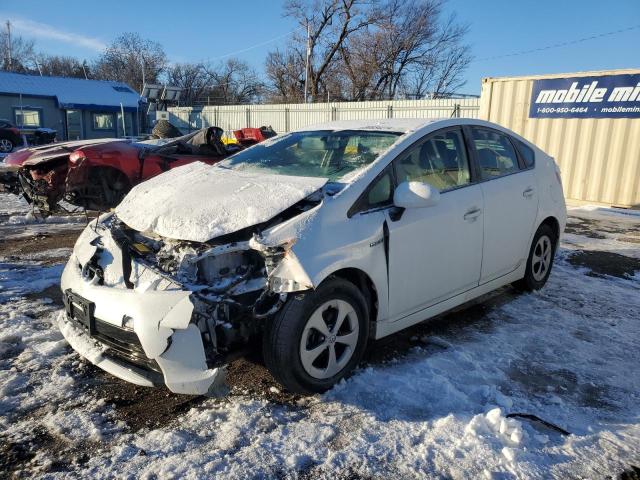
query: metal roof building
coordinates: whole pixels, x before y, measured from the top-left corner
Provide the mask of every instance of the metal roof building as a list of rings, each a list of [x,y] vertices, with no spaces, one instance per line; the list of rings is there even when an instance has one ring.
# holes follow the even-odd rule
[[[36,76],[1,71],[0,76],[0,118],[5,118],[26,130],[44,127],[58,131],[58,139],[74,139],[118,137],[138,134],[139,129],[137,112],[142,99],[132,88],[121,82],[59,77]]]

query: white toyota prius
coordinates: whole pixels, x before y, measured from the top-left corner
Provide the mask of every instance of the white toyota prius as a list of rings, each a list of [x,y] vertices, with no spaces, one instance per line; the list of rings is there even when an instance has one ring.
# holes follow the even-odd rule
[[[552,158],[523,138],[493,123],[470,119],[389,119],[328,123],[284,134],[243,151],[214,166],[196,163],[171,170],[133,188],[116,210],[91,222],[79,238],[61,279],[66,310],[58,318],[61,331],[74,349],[97,366],[122,379],[144,386],[164,385],[175,393],[216,394],[224,390],[224,368],[233,358],[261,348],[266,366],[287,389],[296,392],[319,392],[328,389],[358,365],[368,343],[422,321],[509,283],[525,290],[542,289],[551,271],[555,251],[567,218],[559,170]]]

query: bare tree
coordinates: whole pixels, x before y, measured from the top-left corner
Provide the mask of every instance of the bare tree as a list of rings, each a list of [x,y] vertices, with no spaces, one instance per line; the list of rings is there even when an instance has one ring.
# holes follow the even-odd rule
[[[322,101],[328,92],[334,98],[357,100],[423,96],[428,92],[433,95],[448,95],[463,84],[462,75],[470,60],[469,48],[462,43],[469,27],[458,22],[454,15],[443,20],[444,0],[291,0],[285,4],[285,15],[297,18],[299,25],[310,25],[309,47],[311,54],[311,64],[308,72],[310,88],[315,100]],[[266,67],[267,75],[274,93],[283,98],[294,97],[298,99],[305,72],[306,37],[296,34],[285,55],[277,51],[269,54]]]
[[[263,89],[263,83],[259,78],[256,72],[244,62],[233,58],[215,66],[202,63],[190,63],[176,64],[167,69],[166,78],[168,83],[182,88],[181,103],[188,105],[217,104],[240,104],[252,102],[259,98]]]
[[[271,88],[269,94],[269,101],[289,103],[302,102],[303,98],[305,58],[304,53],[294,48],[292,48],[285,52],[277,51],[268,53],[267,56],[265,69],[267,78],[269,79]]]
[[[211,69],[213,83],[211,87],[211,91],[209,95],[214,99],[215,103],[222,104],[243,104],[255,101],[261,96],[264,86],[257,73],[245,62],[234,58],[230,58],[225,62],[215,68]]]
[[[467,25],[459,25],[454,15],[442,22],[443,0],[390,0],[384,7],[385,15],[372,31],[356,36],[344,46],[342,59],[346,66],[353,63],[367,64],[370,68],[345,68],[346,72],[361,92],[366,82],[365,74],[369,75],[368,95],[372,98],[395,98],[401,93],[415,97],[422,96],[428,92],[435,95],[446,95],[464,83],[461,79],[461,75],[470,61],[469,49],[461,43],[468,29]]]
[[[432,98],[446,98],[457,91],[467,83],[462,76],[471,59],[467,48],[461,46],[448,49],[437,56],[436,60],[425,65],[418,64],[417,68],[411,74],[402,85],[402,89],[406,97],[413,98],[423,98],[428,95]]]
[[[124,33],[113,42],[101,55],[94,66],[95,78],[120,81],[126,83],[139,93],[142,89],[143,83],[143,75],[146,83],[157,83],[167,67],[167,58],[163,48],[159,43],[142,38],[136,33]]]
[[[323,82],[327,73],[338,56],[339,50],[349,36],[368,27],[374,23],[378,17],[377,0],[288,0],[285,4],[284,9],[285,15],[295,19],[304,31],[309,30],[308,47],[310,59],[308,74],[309,89],[312,98],[323,93]],[[298,46],[297,58],[301,57],[306,61],[306,51],[304,56],[300,55],[300,45],[305,52],[307,45],[307,36],[298,33],[294,39]]]
[[[9,28],[8,26],[0,30],[0,51],[1,61],[0,65],[2,70],[8,70],[20,73],[29,73],[35,66],[34,60],[35,56],[34,47],[34,42],[14,33],[9,34]]]
[[[210,90],[213,82],[213,76],[204,64],[200,63],[182,63],[180,64],[175,64],[169,68],[166,75],[168,84],[182,88],[182,91],[180,99],[181,103],[188,105],[192,105],[205,97]]]
[[[60,56],[39,54],[35,56],[36,67],[39,73],[43,75],[82,78],[89,78],[90,73],[89,68],[86,62],[82,62],[75,58],[67,56]]]

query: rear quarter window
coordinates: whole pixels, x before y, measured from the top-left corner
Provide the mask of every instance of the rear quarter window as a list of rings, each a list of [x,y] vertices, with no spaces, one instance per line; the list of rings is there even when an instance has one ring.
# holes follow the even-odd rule
[[[532,168],[535,164],[535,154],[534,150],[521,141],[516,139],[513,139],[521,156],[525,163],[526,168]]]

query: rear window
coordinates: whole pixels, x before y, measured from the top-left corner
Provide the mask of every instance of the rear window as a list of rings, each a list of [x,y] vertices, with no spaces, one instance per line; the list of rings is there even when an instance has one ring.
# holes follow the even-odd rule
[[[535,152],[528,146],[523,142],[513,138],[519,151],[524,161],[527,168],[532,168],[535,164]]]

